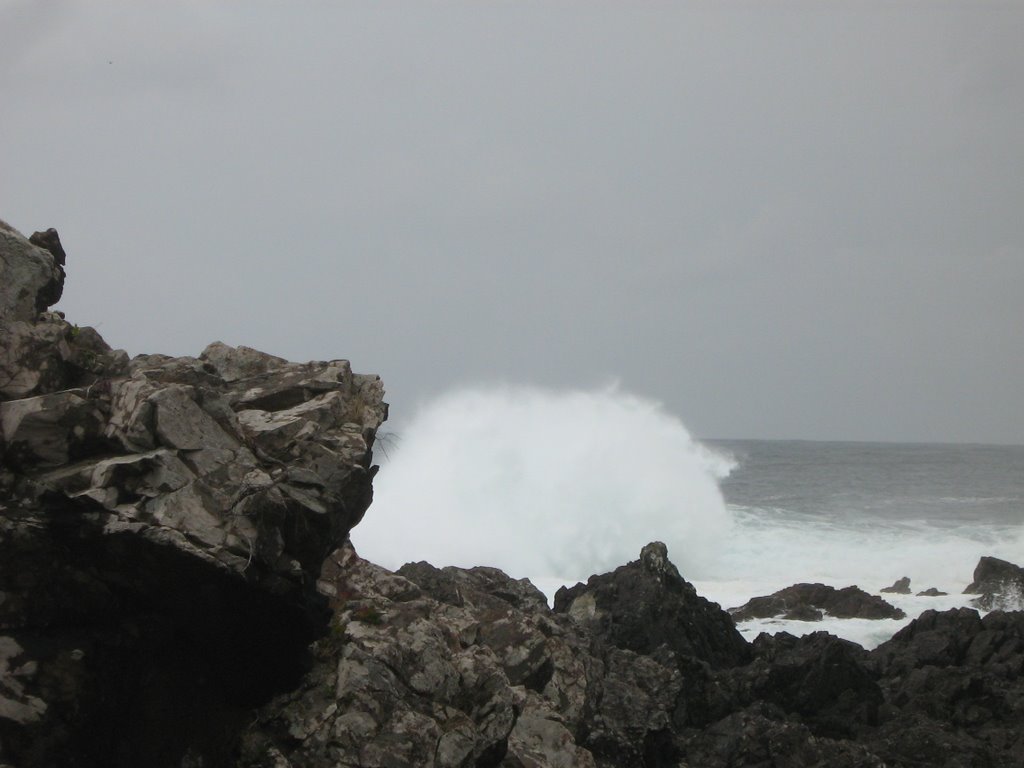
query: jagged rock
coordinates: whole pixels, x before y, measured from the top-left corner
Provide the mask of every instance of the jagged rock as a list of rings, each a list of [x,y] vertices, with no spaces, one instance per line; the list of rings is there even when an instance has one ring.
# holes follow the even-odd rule
[[[417,749],[412,765],[611,766],[674,765],[683,757],[674,735],[690,680],[705,680],[712,667],[695,659],[683,662],[663,643],[649,654],[614,646],[570,616],[553,612],[530,582],[515,580],[494,568],[436,568],[425,563],[408,564],[394,574],[360,559],[348,544],[329,558],[319,585],[335,607],[332,635],[317,645],[320,660],[297,693],[282,696],[264,709],[245,737],[243,766],[363,764],[398,765]],[[662,589],[675,589],[681,581],[661,546],[653,548],[636,564],[617,575],[618,584],[640,579],[667,580]],[[419,741],[384,739],[381,735],[393,728],[394,712],[417,711]],[[604,607],[625,623],[635,622],[638,604]],[[334,698],[320,694],[328,680],[342,693]],[[689,617],[693,626],[712,612],[694,602],[703,613]],[[345,735],[350,723],[359,723],[359,737]]]
[[[881,593],[902,594],[911,594],[911,581],[909,577],[904,576],[896,581],[894,584],[889,587],[880,590]]]
[[[974,637],[982,628],[982,620],[977,611],[965,607],[944,612],[928,610],[898,632],[888,641],[875,648],[872,655],[885,671],[903,673],[922,666],[943,666],[960,665]]]
[[[0,323],[10,323],[19,321],[32,322],[61,296],[64,274],[54,255],[44,248],[34,245],[13,229],[0,228]]]
[[[375,431],[387,414],[379,378],[353,374],[346,360],[297,364],[248,348],[212,343],[199,357],[127,356],[108,347],[96,332],[40,310],[52,299],[63,250],[55,233],[37,233],[41,251],[0,221],[0,305],[0,680],[0,767],[323,768],[342,766],[470,766],[514,768],[732,766],[1020,766],[1024,759],[1024,612],[928,611],[870,654],[829,634],[760,636],[751,646],[737,633],[730,616],[695,593],[657,541],[643,548],[639,560],[558,593],[554,612],[534,585],[493,568],[442,568],[414,562],[393,573],[358,558],[346,537],[371,503]],[[861,616],[894,609],[860,590],[798,585],[761,601],[792,616]],[[1015,566],[984,558],[971,585],[985,595],[1006,595],[1014,590]]]
[[[814,726],[815,733],[835,738],[847,738],[855,733],[857,727],[876,724],[883,696],[867,663],[867,653],[859,646],[824,632],[817,632],[801,637],[780,633],[773,636],[762,633],[753,644],[755,655],[754,663],[719,676],[737,702],[771,702],[789,713],[795,713]]]
[[[340,763],[366,764],[365,744],[380,744],[373,758],[383,764],[405,759],[407,742],[394,745],[375,740],[383,722],[376,700],[420,701],[422,756],[415,765],[593,766],[644,765],[677,753],[671,732],[686,678],[673,652],[662,646],[654,657],[601,642],[573,618],[552,612],[535,587],[492,568],[438,569],[425,563],[408,564],[395,575],[362,560],[347,546],[333,556],[322,574],[321,589],[334,600],[336,632],[319,645],[323,669],[338,669],[347,686],[376,680],[373,697],[346,699],[345,716],[366,724],[365,738],[342,746],[326,737],[340,728],[330,702],[317,699],[317,673],[307,678],[297,706],[294,698],[284,697],[267,707],[246,737],[245,765],[327,765],[327,756]],[[312,709],[321,712],[311,718],[326,725],[284,748],[283,728],[294,736],[293,714]],[[365,654],[384,662],[395,677],[386,679],[344,672]],[[508,715],[484,728],[479,713],[494,710],[496,700]],[[676,570],[662,555],[662,562],[644,578],[670,577]],[[448,671],[451,664],[461,665],[457,676]],[[447,703],[444,710],[429,702]],[[622,620],[636,620],[623,611]]]
[[[613,647],[604,656],[604,673],[595,686],[592,710],[580,732],[580,740],[602,766],[641,766],[650,764],[673,765],[682,757],[672,737],[673,715],[684,684],[684,677],[674,666],[672,656],[661,660]]]
[[[45,248],[33,244],[11,227],[0,227],[0,332],[4,341],[0,348],[0,401],[52,393],[75,387],[88,387],[104,376],[114,376],[124,372],[128,361],[127,354],[119,350],[112,350],[92,328],[75,326],[66,322],[61,314],[43,311],[61,297],[64,278],[64,253],[55,230],[35,234],[32,241],[44,244]]]
[[[102,440],[103,414],[97,402],[88,400],[84,390],[67,390],[58,393],[0,403],[0,422],[5,450],[4,459],[10,466],[22,468],[37,466],[58,466],[92,453],[100,453],[106,448]]]
[[[382,765],[497,766],[507,754],[510,736],[526,698],[526,688],[510,684],[508,672],[517,670],[522,661],[501,655],[503,636],[496,651],[477,610],[496,620],[498,610],[491,596],[466,584],[463,607],[435,601],[413,582],[360,559],[348,544],[329,558],[319,585],[336,606],[330,635],[316,645],[320,661],[298,690],[269,704],[247,731],[242,750],[241,766]],[[526,731],[517,737],[534,746],[542,740]],[[512,605],[506,604],[502,615],[510,617]],[[517,635],[529,635],[531,630],[524,625]]]
[[[980,559],[974,571],[972,583],[964,590],[964,594],[977,594],[981,596],[972,601],[976,606],[985,610],[999,609],[1012,610],[1024,610],[1024,569],[1012,563],[993,557],[985,556]]]
[[[29,238],[29,242],[50,252],[54,257],[55,263],[62,267],[66,264],[66,254],[61,243],[57,230],[52,227],[44,231],[35,231]]]
[[[797,584],[767,596],[753,598],[741,607],[729,609],[733,619],[738,622],[754,619],[777,618],[796,620],[821,620],[823,612],[835,618],[895,619],[906,618],[903,611],[890,605],[880,598],[853,586],[840,589],[821,584]]]
[[[0,763],[34,766],[223,765],[234,746],[232,737],[247,713],[279,691],[294,688],[305,668],[305,647],[322,632],[329,609],[314,587],[323,561],[361,517],[372,498],[372,447],[376,429],[387,416],[379,378],[353,375],[347,360],[296,364],[246,348],[212,344],[201,359],[145,355],[129,361],[125,353],[111,349],[93,329],[74,326],[44,308],[61,294],[64,254],[56,231],[35,234],[34,245],[5,225],[0,234],[0,604]],[[288,392],[290,431],[267,450],[245,424],[272,404],[265,392]]]
[[[732,620],[718,605],[698,596],[692,585],[685,581],[667,558],[667,549],[663,543],[655,542],[644,547],[640,559],[616,569],[613,573],[593,576],[584,584],[559,589],[554,598],[554,610],[571,616],[586,626],[593,635],[609,645],[640,653],[649,653],[664,645],[679,655],[696,657],[716,667],[736,665],[749,659],[748,646],[736,629]]]
[[[880,731],[867,735],[875,751],[892,765],[908,765],[920,761],[934,765],[1024,765],[1024,737],[1019,728],[1024,713],[1024,613],[995,611],[982,618],[974,610],[961,608],[943,612],[927,611],[870,654],[886,699]]]

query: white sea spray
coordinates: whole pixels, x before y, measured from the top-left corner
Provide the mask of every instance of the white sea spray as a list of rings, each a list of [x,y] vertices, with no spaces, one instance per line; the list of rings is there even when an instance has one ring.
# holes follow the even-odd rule
[[[403,432],[401,442],[375,481],[375,501],[363,523],[353,531],[353,541],[362,554],[393,568],[409,560],[427,560],[436,565],[494,565],[514,576],[572,582],[636,559],[642,546],[655,539],[667,542],[671,558],[688,578],[713,572],[716,558],[732,534],[732,522],[717,481],[733,467],[730,459],[697,443],[680,421],[653,401],[625,393],[615,386],[591,390],[556,391],[532,387],[507,386],[467,389],[449,394],[423,407]]]

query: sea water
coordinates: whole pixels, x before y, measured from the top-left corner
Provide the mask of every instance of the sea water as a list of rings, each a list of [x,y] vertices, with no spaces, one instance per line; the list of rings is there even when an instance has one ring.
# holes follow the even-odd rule
[[[699,592],[724,605],[740,604],[750,593],[767,594],[798,581],[815,581],[841,587],[854,584],[875,595],[904,575],[911,578],[911,595],[881,594],[884,599],[908,613],[906,620],[826,620],[822,623],[767,621],[742,623],[743,634],[784,630],[799,634],[821,628],[868,646],[876,645],[924,610],[968,606],[970,597],[962,594],[981,555],[992,555],[1024,565],[1024,446],[952,445],[779,441],[707,441],[709,446],[735,458],[735,468],[720,484],[737,533],[722,553],[722,564],[734,577],[695,581]],[[916,596],[930,587],[950,594],[943,597]]]
[[[981,555],[991,555],[1024,565],[1024,446],[920,445],[824,442],[698,440],[662,405],[611,386],[588,391],[505,386],[458,390],[425,405],[403,426],[375,481],[375,501],[351,536],[360,554],[391,569],[419,559],[438,565],[495,565],[515,577],[527,577],[550,596],[559,588],[636,559],[643,544],[659,539],[668,545],[670,558],[702,595],[728,609],[798,582],[819,582],[839,587],[855,585],[875,594],[904,575],[911,578],[912,595],[883,595],[909,615],[905,620],[752,621],[738,626],[749,639],[761,631],[803,633],[824,629],[872,648],[922,611],[967,605],[970,598],[962,594]],[[943,597],[917,597],[916,593],[931,587],[950,593]]]

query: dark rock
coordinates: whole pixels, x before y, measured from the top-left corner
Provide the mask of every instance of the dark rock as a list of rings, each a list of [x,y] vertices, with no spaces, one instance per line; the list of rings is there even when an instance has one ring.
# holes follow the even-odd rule
[[[894,765],[915,764],[914,760],[937,765],[977,765],[1014,766],[1024,764],[1024,737],[1019,728],[1024,709],[1024,613],[992,612],[982,619],[971,609],[957,609],[940,613],[928,611],[870,654],[886,698],[885,722],[877,732],[865,735],[877,753]]]
[[[799,638],[783,632],[774,636],[761,634],[753,645],[756,656],[751,664],[718,674],[717,681],[731,691],[732,707],[742,706],[759,701],[770,702],[788,713],[798,715],[819,735],[837,738],[848,738],[860,727],[876,724],[883,699],[882,693],[868,664],[868,656],[860,646],[823,632],[816,632]]]
[[[871,654],[887,674],[901,674],[916,668],[926,666],[944,667],[961,665],[974,638],[982,629],[982,621],[977,611],[965,608],[959,608],[940,613],[929,609],[898,632],[888,641],[875,648]]]
[[[668,558],[665,544],[655,542],[644,547],[640,559],[619,568],[610,574],[592,576],[587,583],[560,589],[554,599],[554,612],[568,614],[588,628],[589,632],[601,642],[638,653],[650,653],[663,645],[678,655],[696,657],[716,667],[728,667],[745,662],[749,657],[748,645],[736,629],[730,616],[718,606],[697,595],[695,588],[683,579]]]
[[[823,612],[835,618],[893,619],[905,619],[905,612],[887,603],[879,597],[870,594],[854,586],[839,589],[821,584],[797,584],[779,591],[769,596],[753,598],[741,607],[729,609],[733,619],[738,622],[754,619],[775,618],[795,620],[820,620]]]
[[[980,559],[974,571],[972,583],[964,590],[964,594],[977,594],[981,596],[971,601],[977,606],[985,610],[999,609],[1012,610],[1024,610],[1024,569],[1014,564],[997,558],[985,556]]]
[[[691,766],[728,766],[732,768],[759,768],[771,766],[779,768],[804,768],[808,766],[828,766],[832,768],[885,768],[886,763],[868,749],[858,744],[815,736],[805,725],[787,719],[782,711],[769,704],[757,703],[730,715],[702,730],[689,732],[684,736],[685,752]]]
[[[961,730],[920,714],[914,714],[901,717],[883,725],[871,740],[870,745],[875,754],[884,759],[886,766],[948,766],[955,768],[974,766],[1020,766],[1019,756],[1009,754],[993,759],[992,750],[977,739]]]
[[[29,242],[50,252],[54,257],[56,264],[62,267],[66,265],[66,255],[60,240],[57,230],[52,227],[42,232],[38,231],[34,232],[29,238]]]
[[[881,593],[904,594],[911,594],[911,579],[905,576],[897,580],[892,586],[880,590]]]
[[[930,597],[945,596],[949,594],[932,587],[917,593],[916,597],[917,596],[926,596]]]
[[[35,232],[29,239],[30,243],[46,250],[53,256],[58,276],[49,281],[37,297],[36,304],[37,310],[41,312],[59,301],[62,296],[65,274],[66,255],[62,246],[56,229],[50,228],[43,232]]]

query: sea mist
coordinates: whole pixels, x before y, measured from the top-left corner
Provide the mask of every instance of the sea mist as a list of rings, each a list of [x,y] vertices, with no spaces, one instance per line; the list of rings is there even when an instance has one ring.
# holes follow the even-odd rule
[[[611,387],[590,391],[505,386],[467,389],[448,394],[422,407],[405,429],[375,481],[375,499],[363,522],[351,534],[361,555],[393,569],[408,561],[425,560],[437,566],[497,566],[514,577],[529,577],[544,588],[545,582],[572,583],[635,559],[644,543],[660,539],[668,544],[670,556],[687,579],[709,575],[714,558],[730,535],[732,523],[717,482],[731,470],[731,461],[696,442],[680,421],[654,402]]]

